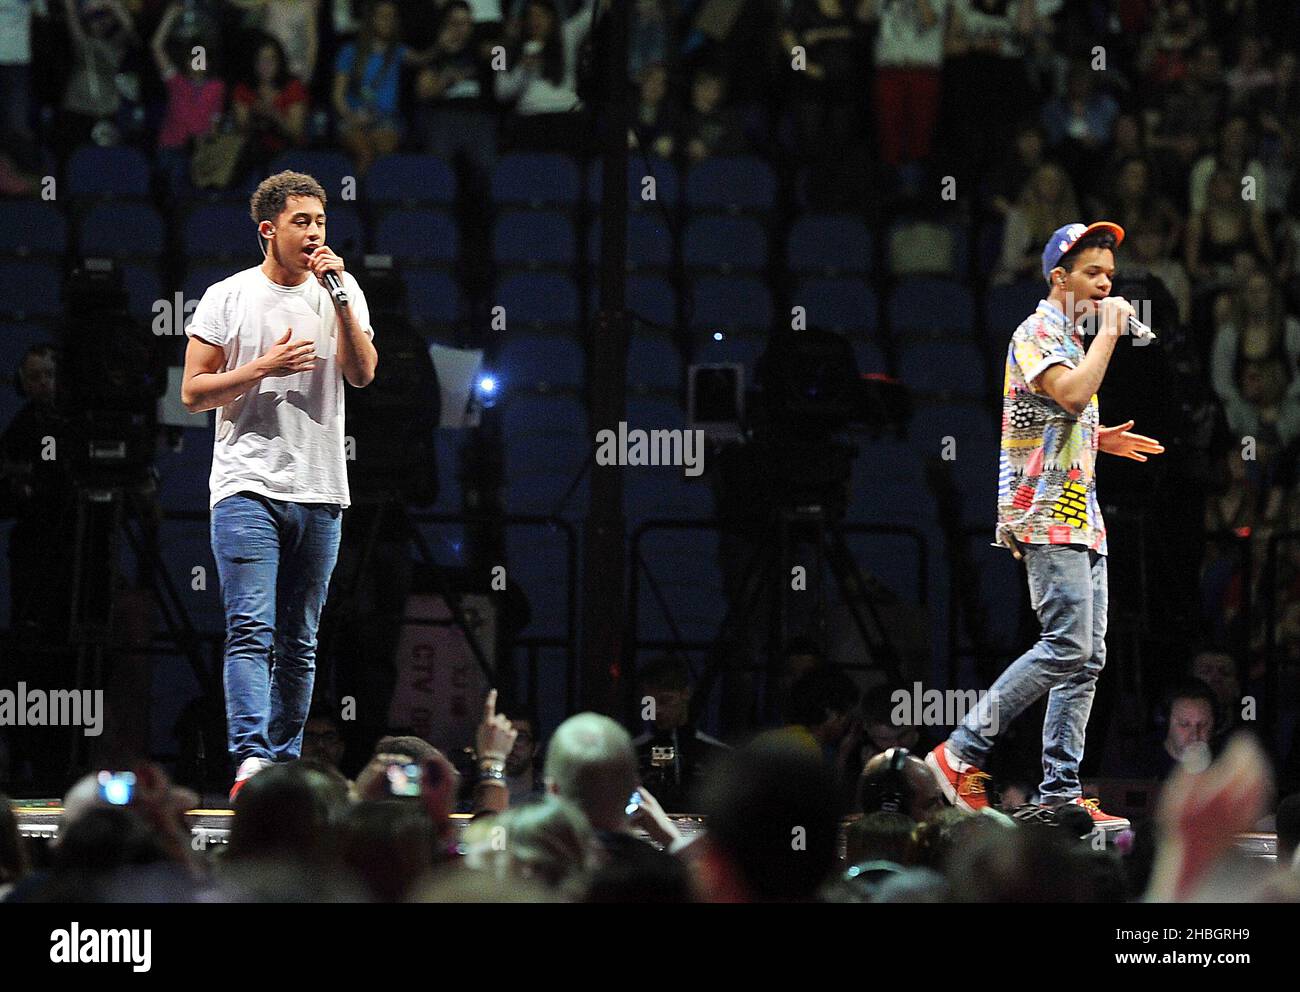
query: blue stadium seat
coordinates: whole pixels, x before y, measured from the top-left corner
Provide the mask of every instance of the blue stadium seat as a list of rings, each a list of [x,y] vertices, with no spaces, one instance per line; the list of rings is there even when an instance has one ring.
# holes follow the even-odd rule
[[[898,352],[898,376],[913,391],[926,394],[947,394],[955,398],[968,398],[976,400],[988,400],[989,396],[984,355],[972,342],[959,341],[917,341],[904,344]]]
[[[255,263],[260,253],[258,232],[250,217],[247,205],[228,203],[203,203],[195,206],[183,223],[183,250],[188,259],[248,259],[250,265]]]
[[[80,254],[114,258],[158,258],[166,251],[166,233],[162,217],[150,206],[141,202],[97,202],[81,217],[78,227],[78,249]],[[251,222],[245,221],[245,235],[252,229]]]
[[[629,152],[627,180],[627,191],[630,205],[638,210],[657,211],[660,205],[671,207],[677,204],[680,194],[680,180],[676,169],[671,161],[650,155],[648,163],[637,151]],[[587,202],[594,207],[601,202],[603,191],[603,168],[600,160],[594,160],[587,173]],[[651,201],[644,200],[642,196],[644,178],[653,175],[655,200]]]
[[[354,267],[360,268],[361,257],[368,248],[362,216],[355,206],[344,204],[336,204],[327,208],[326,242],[334,252],[344,258],[345,263],[352,263]]]
[[[569,206],[577,203],[580,185],[578,169],[573,159],[559,153],[511,153],[498,158],[492,181],[492,193],[494,201],[499,204],[524,204],[535,207],[558,205]]]
[[[28,260],[0,260],[0,316],[6,315],[22,320],[32,317],[45,317],[60,314],[62,307],[62,286],[64,279],[61,268],[52,262]]]
[[[147,198],[150,194],[150,161],[140,150],[128,146],[106,147],[83,145],[75,150],[68,161],[65,181],[68,196],[75,198],[109,196]]]
[[[765,345],[763,338],[741,335],[725,334],[719,339],[709,335],[697,338],[693,351],[692,362],[696,364],[725,363],[739,363],[746,368],[746,381],[751,383],[756,362]]]
[[[629,272],[644,270],[667,270],[672,266],[673,252],[672,236],[661,215],[653,213],[630,213],[627,219],[627,246],[626,267]],[[593,268],[599,265],[602,229],[600,220],[596,219],[589,228],[587,261]]]
[[[382,217],[374,231],[373,246],[375,252],[392,255],[404,263],[447,265],[455,263],[458,252],[458,232],[454,218],[444,211],[427,209],[388,212]]]
[[[629,275],[626,280],[625,291],[625,308],[636,324],[666,332],[676,325],[676,293],[671,284],[664,277],[644,275]],[[599,284],[594,282],[589,288],[588,301],[590,313],[595,314],[599,307]]]
[[[502,435],[505,442],[504,467],[506,512],[517,514],[559,514],[571,520],[586,514],[589,473],[584,469],[594,441],[588,430],[586,414],[577,398],[563,393],[546,394],[520,394],[509,397],[502,412]],[[581,475],[581,479],[570,494],[570,488]]]
[[[766,268],[768,257],[767,238],[762,226],[752,218],[721,216],[705,216],[692,218],[683,234],[683,256],[687,268],[707,268],[726,272],[734,270],[757,271]]]
[[[123,282],[128,294],[128,308],[131,315],[149,323],[155,318],[155,303],[163,298],[163,288],[157,267],[153,263],[128,262],[122,265]]]
[[[848,532],[844,537],[856,566],[866,575],[877,579],[907,603],[919,603],[922,575],[922,562],[931,560],[938,549],[928,549],[928,557],[924,560],[918,552],[916,542],[909,536],[890,534]],[[874,522],[887,522],[883,519]]]
[[[965,450],[964,443],[969,440],[975,450],[996,444],[999,436],[1000,414],[992,413],[988,406],[973,402],[953,402],[939,403],[919,402],[915,408],[908,430],[909,439],[927,456],[940,454],[944,437],[953,437],[957,442],[957,452],[959,459]]]
[[[648,519],[677,518],[695,520],[709,520],[714,518],[714,504],[712,490],[705,481],[686,477],[681,468],[644,467],[628,470],[636,474],[625,477],[625,514],[630,528]]]
[[[997,490],[1000,448],[999,439],[991,434],[975,434],[956,438],[957,450],[952,465],[955,483],[962,497],[962,519],[964,523],[974,525],[988,525],[991,533],[997,513]]]
[[[156,461],[159,478],[159,492],[163,507],[176,510],[206,510],[209,502],[209,482],[214,440],[213,426],[205,426],[186,429],[182,432],[182,449],[178,453],[165,446],[160,446]]]
[[[371,204],[400,204],[410,206],[436,204],[450,207],[456,200],[456,177],[451,163],[432,155],[399,153],[382,156],[375,161],[365,179],[366,197]]]
[[[859,445],[860,451],[853,463],[850,484],[849,519],[860,522],[921,526],[930,522],[934,515],[934,503],[925,481],[924,454],[918,444],[889,438],[866,440]]]
[[[572,280],[562,275],[547,273],[519,273],[505,278],[498,283],[492,304],[505,307],[507,326],[516,329],[526,327],[555,329],[574,334],[578,333],[579,311],[578,291]]]
[[[875,337],[879,329],[878,299],[870,286],[862,278],[809,278],[802,281],[790,302],[805,308],[809,325],[855,337]]]
[[[1045,282],[1037,280],[1026,280],[1006,285],[991,286],[988,291],[985,303],[985,318],[988,340],[999,356],[1004,356],[1013,334],[1017,327],[1035,311],[1037,304],[1047,295]]]
[[[407,288],[408,310],[413,322],[424,325],[447,326],[457,323],[463,316],[462,300],[458,284],[447,272],[418,268],[410,268],[403,271],[402,276]]]
[[[771,296],[765,282],[753,277],[705,276],[695,279],[689,325],[696,330],[767,334],[771,326],[773,317]]]
[[[627,400],[626,417],[629,428],[652,429],[682,429],[685,425],[685,412],[677,401],[660,397],[632,396]]]
[[[989,220],[980,225],[976,238],[976,256],[977,274],[986,277],[991,275],[997,270],[1000,260],[1004,236],[1004,223],[999,220]]]
[[[0,256],[59,258],[67,251],[67,222],[57,204],[51,201],[27,200],[7,201],[0,201]]]
[[[529,622],[520,633],[525,637],[564,637],[569,601],[567,534],[561,529],[550,530],[534,526],[514,526],[507,528],[505,537],[507,580],[517,583],[528,599],[530,610]],[[563,682],[563,667],[543,669],[538,683]],[[575,599],[581,584],[575,580],[572,589]],[[581,559],[575,563],[575,571]]]
[[[1022,646],[1017,643],[1020,613],[1026,597],[1023,566],[1018,563],[1007,550],[991,547],[994,517],[978,522],[987,524],[987,532],[971,536],[968,540],[979,582],[979,596],[987,626],[985,632],[992,647],[1009,658],[1015,655]]]
[[[282,153],[275,158],[267,170],[267,176],[286,170],[291,170],[305,173],[315,178],[325,191],[327,198],[327,213],[331,204],[337,204],[342,196],[345,179],[356,178],[356,170],[351,160],[343,152],[321,150],[293,149]]]
[[[687,201],[694,210],[709,210],[764,213],[774,208],[777,186],[776,177],[771,167],[762,159],[751,156],[731,156],[704,159],[690,169],[687,179]]]
[[[576,338],[570,336],[527,333],[512,333],[504,341],[495,362],[495,369],[499,374],[506,389],[511,391],[522,390],[547,391],[557,389],[579,389],[583,384],[585,357],[582,348]]]
[[[853,341],[853,348],[859,374],[887,374],[889,370],[887,358],[878,346],[867,342],[859,341]]]
[[[903,279],[897,284],[887,303],[887,311],[894,340],[901,342],[910,337],[941,335],[968,335],[973,332],[975,316],[972,292],[964,285],[944,279],[929,277]]]
[[[654,391],[674,391],[680,389],[682,372],[679,353],[671,338],[667,334],[651,333],[634,333],[630,336],[627,363],[627,381],[632,388]]]
[[[462,428],[444,427],[435,431],[435,445],[439,485],[438,498],[432,509],[440,513],[459,513],[463,511],[463,490],[460,474],[460,450],[467,439],[467,430]]]
[[[497,265],[516,268],[556,268],[573,266],[576,253],[576,239],[572,222],[567,214],[553,211],[505,211],[498,216],[493,237],[493,258]]]
[[[672,284],[659,276],[632,275],[627,278],[625,290],[625,307],[637,318],[652,322],[662,329],[676,327],[677,294]],[[593,313],[598,299],[598,286],[593,288]]]
[[[672,639],[678,636],[686,640],[709,641],[716,637],[726,609],[718,550],[718,532],[711,530],[657,530],[646,533],[639,545],[640,559],[631,564],[639,569],[637,633],[643,638]]]
[[[836,276],[844,274],[868,274],[872,271],[874,246],[870,232],[864,223],[852,214],[802,214],[791,227],[787,247],[787,264],[791,272]]]
[[[198,302],[209,287],[233,275],[244,267],[231,262],[219,264],[190,266],[181,287],[185,303]]]
[[[226,627],[216,564],[211,548],[209,526],[203,521],[176,521],[163,519],[158,530],[158,545],[159,559],[168,577],[178,590],[190,618],[198,630],[220,632]],[[178,682],[185,680],[192,684],[191,669],[182,663],[175,673],[169,673],[167,681],[171,684],[160,690],[165,693],[176,688]],[[208,501],[207,474],[202,475],[202,502],[177,508],[188,510],[206,510]],[[193,584],[195,567],[203,567],[206,577],[206,588],[195,590]],[[155,685],[151,706],[157,716],[159,686]],[[159,672],[155,667],[153,676],[159,679]]]
[[[888,237],[888,266],[891,273],[900,277],[924,275],[938,275],[960,280],[964,279],[968,268],[969,243],[965,227],[955,223],[941,223],[919,219],[900,219],[891,226]]]

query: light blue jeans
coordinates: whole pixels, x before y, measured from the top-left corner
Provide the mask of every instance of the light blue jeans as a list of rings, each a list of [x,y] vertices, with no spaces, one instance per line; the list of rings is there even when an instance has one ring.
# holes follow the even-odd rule
[[[1004,669],[980,704],[971,711],[948,739],[948,747],[958,758],[983,769],[995,743],[989,728],[1002,729],[1045,693],[1049,694],[1043,729],[1043,781],[1040,788],[1040,802],[1053,806],[1080,796],[1079,765],[1084,752],[1085,734],[1098,678],[1105,662],[1105,636],[1107,624],[1107,557],[1080,545],[1022,545],[1032,604],[1040,620],[1042,633],[1035,645]]]
[[[343,509],[338,504],[309,504],[275,500],[248,491],[218,501],[211,513],[211,542],[218,570],[226,622],[224,677],[229,752],[236,766],[249,757],[286,762],[300,756],[303,731],[311,701],[314,682],[318,625],[338,553]]]

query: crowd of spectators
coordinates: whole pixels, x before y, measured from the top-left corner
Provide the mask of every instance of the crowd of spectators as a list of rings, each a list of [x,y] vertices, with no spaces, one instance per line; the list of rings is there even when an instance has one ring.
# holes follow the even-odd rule
[[[669,817],[641,778],[633,739],[621,725],[601,714],[582,712],[561,723],[546,746],[542,793],[516,799],[501,776],[517,738],[512,721],[495,711],[492,693],[477,735],[477,775],[467,783],[447,756],[418,737],[384,737],[353,781],[320,755],[269,766],[249,780],[236,798],[227,843],[195,844],[185,814],[199,799],[155,766],[139,766],[134,796],[126,804],[112,805],[90,775],[68,791],[56,841],[35,850],[22,838],[8,800],[0,795],[0,899],[12,902],[592,902],[596,903],[953,902],[1300,901],[1300,877],[1295,866],[1296,796],[1278,805],[1278,861],[1248,858],[1236,848],[1236,834],[1254,826],[1274,801],[1268,761],[1251,737],[1235,738],[1213,766],[1178,769],[1162,791],[1156,819],[1103,844],[1085,811],[1077,824],[1062,814],[1051,824],[997,810],[966,814],[949,806],[924,761],[895,747],[869,758],[846,798],[820,749],[797,733],[769,734],[716,756],[692,790],[704,827]]]

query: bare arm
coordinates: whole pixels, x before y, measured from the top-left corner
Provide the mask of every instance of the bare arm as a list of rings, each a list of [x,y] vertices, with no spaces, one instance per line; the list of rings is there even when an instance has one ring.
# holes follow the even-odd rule
[[[921,28],[927,31],[931,29],[937,22],[938,18],[928,0],[916,0],[917,9],[920,16]]]
[[[66,26],[74,45],[80,46],[84,44],[86,37],[76,5],[75,0],[64,0]]]
[[[1052,365],[1040,375],[1043,390],[1062,407],[1076,417],[1086,408],[1092,397],[1099,390],[1118,340],[1117,333],[1098,332],[1082,361],[1074,370],[1060,364]]]
[[[349,306],[337,308],[341,329],[338,341],[338,360],[341,372],[348,383],[356,388],[363,388],[373,382],[378,359],[376,348],[357,320],[353,308]]]
[[[310,7],[310,13],[307,25],[307,49],[306,53],[307,73],[308,78],[301,81],[305,87],[311,85],[311,78],[315,73],[319,49],[318,26],[318,0],[311,0]]]
[[[166,43],[174,23],[180,12],[180,4],[172,3],[167,8],[151,40],[151,52],[160,75],[165,80],[175,74],[176,70],[166,52]]]
[[[351,120],[354,116],[354,112],[348,104],[346,98],[348,82],[348,74],[340,72],[336,72],[332,96],[334,108],[340,119],[345,122]]]

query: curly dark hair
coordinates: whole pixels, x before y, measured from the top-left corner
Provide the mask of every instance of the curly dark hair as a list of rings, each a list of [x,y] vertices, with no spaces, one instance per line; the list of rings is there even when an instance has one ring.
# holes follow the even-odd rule
[[[292,171],[282,171],[263,180],[257,187],[250,199],[250,214],[256,225],[265,220],[274,221],[285,208],[287,199],[292,196],[304,196],[318,198],[324,208],[327,198],[323,187],[310,175]]]

